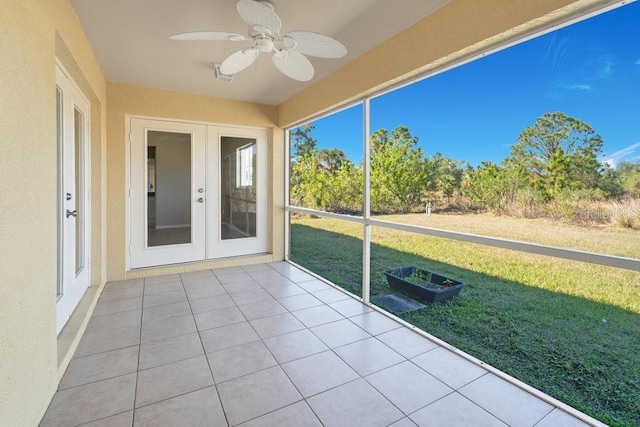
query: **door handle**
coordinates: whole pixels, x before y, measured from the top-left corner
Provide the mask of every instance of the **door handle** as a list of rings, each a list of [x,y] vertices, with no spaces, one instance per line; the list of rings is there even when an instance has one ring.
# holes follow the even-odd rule
[[[71,211],[68,208],[66,211],[66,217],[68,218],[72,216],[75,217],[77,217],[78,213],[77,210]]]
[[[197,202],[200,203],[204,203],[204,198],[201,197],[197,199]]]

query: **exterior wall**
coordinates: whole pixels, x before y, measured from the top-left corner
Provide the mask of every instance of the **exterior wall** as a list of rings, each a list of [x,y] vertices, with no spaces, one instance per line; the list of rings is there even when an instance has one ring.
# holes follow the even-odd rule
[[[109,168],[108,173],[108,260],[108,280],[112,280],[189,271],[208,268],[280,260],[284,257],[284,132],[277,127],[278,117],[277,107],[133,86],[107,83],[108,112],[107,127],[109,138],[107,152]],[[271,228],[271,254],[258,256],[233,258],[127,271],[126,265],[127,241],[127,206],[128,130],[129,116],[140,116],[178,120],[204,122],[216,124],[266,128],[270,130],[270,148],[269,152],[271,205],[269,210],[271,217],[269,221]]]
[[[571,17],[584,14],[615,2],[608,0],[453,0],[422,20],[356,59],[334,73],[286,101],[280,105],[280,127],[286,127],[337,107],[383,90],[397,83],[450,66],[488,50],[493,49],[529,34],[533,34]]]
[[[57,188],[55,66],[56,54],[92,103],[92,191],[93,266],[92,285],[98,287],[105,282],[101,235],[104,202],[101,191],[104,164],[102,154],[105,126],[105,81],[68,0],[27,1],[19,0],[3,0],[0,15],[0,127],[2,134],[0,145],[0,278],[0,426],[32,426],[38,424],[54,393],[59,380],[59,364],[56,331],[57,230],[56,217]]]

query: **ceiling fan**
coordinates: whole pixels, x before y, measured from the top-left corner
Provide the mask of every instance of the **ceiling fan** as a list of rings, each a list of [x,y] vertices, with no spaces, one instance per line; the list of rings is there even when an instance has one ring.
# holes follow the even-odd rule
[[[250,31],[247,36],[235,33],[217,31],[209,32],[192,32],[173,35],[169,39],[178,40],[192,40],[201,41],[205,40],[232,41],[253,41],[253,46],[239,50],[227,57],[220,65],[219,69],[222,74],[233,75],[245,69],[256,61],[259,53],[271,53],[274,64],[282,73],[291,78],[300,81],[310,81],[314,75],[314,67],[305,55],[323,58],[339,58],[345,56],[347,51],[344,45],[332,38],[321,34],[305,31],[293,31],[280,36],[281,21],[272,4],[267,1],[249,0],[238,0],[236,8],[240,16],[250,26]]]

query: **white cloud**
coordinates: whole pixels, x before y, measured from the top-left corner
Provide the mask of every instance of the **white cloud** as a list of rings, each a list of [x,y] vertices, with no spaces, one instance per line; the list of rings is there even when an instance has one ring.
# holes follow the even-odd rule
[[[568,86],[569,89],[582,90],[591,90],[591,85],[585,84],[576,84]]]
[[[615,167],[619,162],[623,160],[640,149],[640,142],[631,145],[615,152],[603,158],[601,162],[609,164],[611,167]]]
[[[636,66],[637,65],[640,65],[640,59],[639,59],[635,61]]]

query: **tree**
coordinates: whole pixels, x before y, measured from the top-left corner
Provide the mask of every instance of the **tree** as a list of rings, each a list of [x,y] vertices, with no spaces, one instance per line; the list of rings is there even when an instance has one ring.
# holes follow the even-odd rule
[[[620,179],[621,185],[622,183],[624,193],[625,193],[632,197],[640,197],[640,160],[634,163],[630,162],[622,162],[616,166],[616,170]]]
[[[399,126],[390,133],[384,129],[377,130],[370,137],[371,156],[370,161],[371,189],[371,202],[372,210],[379,212],[408,212],[422,205],[422,196],[426,188],[426,176],[425,165],[421,148],[417,146],[418,138],[412,136],[406,126]]]
[[[601,154],[603,142],[601,138],[588,124],[559,112],[549,112],[536,119],[534,123],[518,135],[516,144],[511,147],[510,157],[505,160],[505,166],[523,173],[530,185],[540,191],[548,198],[552,198],[563,189],[596,189],[601,175],[601,165],[597,158]]]
[[[311,137],[310,133],[314,128],[313,124],[309,123],[295,129],[290,132],[290,138],[293,150],[292,151],[291,156],[297,158],[309,155],[312,155],[316,152],[317,140]]]

